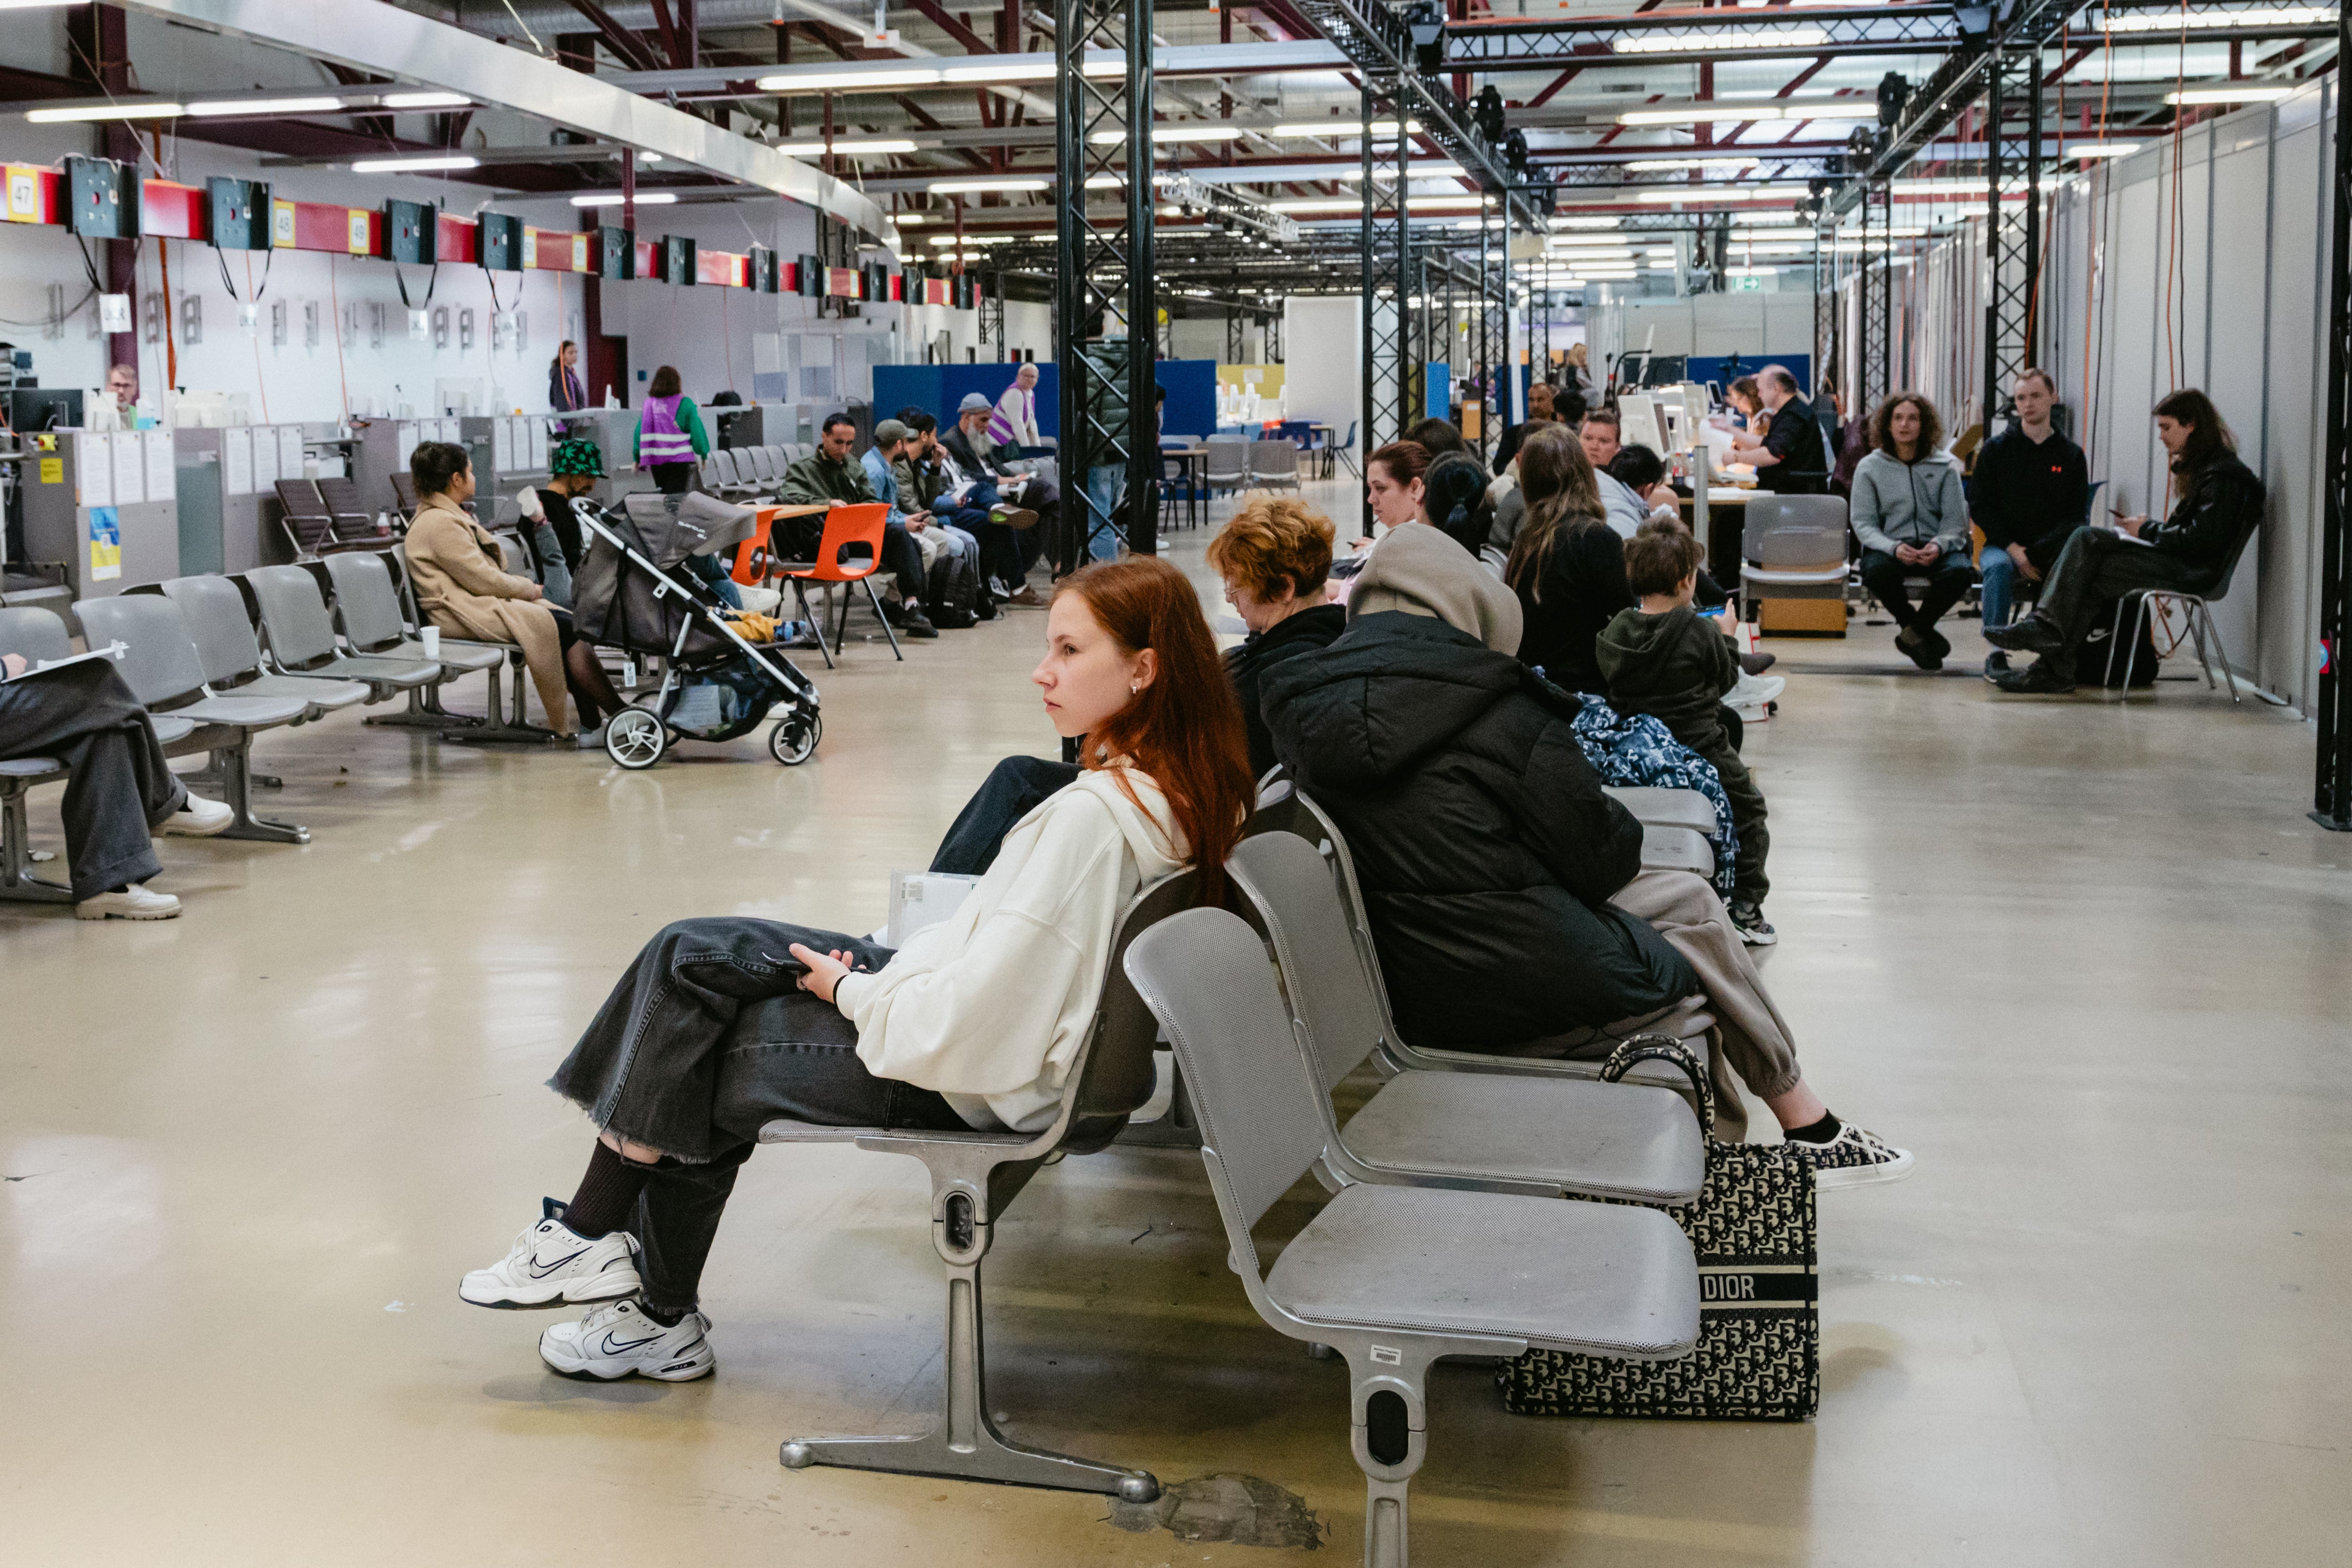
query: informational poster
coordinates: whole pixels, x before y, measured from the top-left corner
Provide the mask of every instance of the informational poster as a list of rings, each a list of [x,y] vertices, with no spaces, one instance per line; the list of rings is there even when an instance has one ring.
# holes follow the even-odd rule
[[[298,479],[303,477],[305,466],[303,431],[299,424],[278,426],[278,478]]]
[[[402,422],[396,426],[395,447],[395,467],[404,470],[409,468],[415,447],[424,437],[420,434],[420,425],[415,422]]]
[[[232,496],[251,494],[254,489],[251,431],[247,426],[230,426],[222,431],[222,476],[225,493]]]
[[[156,428],[138,432],[138,437],[144,448],[145,483],[146,496],[149,500],[174,500],[176,491],[174,443],[171,430]]]
[[[251,431],[253,489],[257,493],[274,493],[275,483],[281,476],[278,466],[278,450],[274,426],[254,426]]]
[[[89,575],[91,580],[119,579],[121,574],[121,556],[119,515],[113,507],[102,507],[91,510],[89,520]]]
[[[113,506],[120,507],[136,504],[145,500],[143,449],[136,432],[124,432],[112,437]]]
[[[44,485],[62,484],[64,477],[64,461],[62,458],[53,457],[43,457],[38,459],[38,482]]]
[[[493,419],[493,467],[499,475],[518,470],[514,439],[516,421],[510,417],[500,416]]]
[[[525,421],[529,433],[529,468],[533,471],[546,471],[550,463],[549,437],[546,422],[536,418]]]
[[[86,508],[101,508],[114,505],[112,473],[113,453],[111,434],[84,433],[75,438],[77,463],[77,505]]]

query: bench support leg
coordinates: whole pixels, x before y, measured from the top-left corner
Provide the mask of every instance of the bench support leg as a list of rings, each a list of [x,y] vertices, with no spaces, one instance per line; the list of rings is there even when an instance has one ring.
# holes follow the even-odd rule
[[[508,666],[504,663],[488,670],[487,717],[467,721],[466,727],[446,732],[443,739],[461,744],[543,744],[560,739],[554,731],[525,723],[526,680],[520,662],[509,660],[514,666],[514,710],[510,719],[504,714],[501,699],[501,675]]]
[[[73,900],[69,888],[33,876],[29,870],[28,833],[26,788],[14,785],[0,795],[0,900],[48,903],[69,903]]]
[[[220,836],[226,838],[296,844],[309,844],[310,837],[308,826],[256,816],[252,811],[251,792],[253,785],[249,751],[251,737],[247,732],[235,745],[214,750],[207,770],[221,780],[225,798],[235,813],[235,822]]]
[[[971,1197],[951,1190],[934,1222],[934,1241],[947,1265],[948,1292],[944,1415],[939,1426],[920,1436],[846,1437],[789,1441],[782,1446],[781,1463],[793,1469],[824,1465],[1116,1495],[1130,1502],[1150,1502],[1160,1495],[1159,1482],[1150,1474],[1014,1444],[996,1431],[986,1403],[980,1268],[989,1244],[989,1224],[976,1221]]]
[[[363,723],[369,726],[414,728],[440,731],[479,726],[487,721],[481,718],[450,711],[441,703],[438,682],[425,687],[409,689],[405,710],[389,714],[365,716]],[[499,672],[495,668],[489,672],[492,711],[498,709]]]

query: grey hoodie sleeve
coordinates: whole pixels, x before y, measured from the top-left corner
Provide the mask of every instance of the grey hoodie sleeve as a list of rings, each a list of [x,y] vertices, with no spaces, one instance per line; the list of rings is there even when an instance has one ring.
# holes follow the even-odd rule
[[[1969,558],[1973,542],[1962,476],[1958,464],[1948,458],[1936,463],[1937,479],[1933,492],[1935,540],[1946,556],[1956,556],[1964,561]]]
[[[1884,465],[1881,453],[1868,453],[1857,467],[1851,480],[1850,522],[1863,549],[1893,554],[1898,544],[1882,529],[1883,504],[1878,487]]]

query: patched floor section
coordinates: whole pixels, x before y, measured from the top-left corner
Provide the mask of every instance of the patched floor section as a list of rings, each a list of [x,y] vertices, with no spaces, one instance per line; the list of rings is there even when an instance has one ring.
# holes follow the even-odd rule
[[[1164,1526],[1181,1541],[1310,1550],[1318,1549],[1328,1530],[1299,1496],[1255,1476],[1222,1472],[1184,1481],[1166,1489],[1154,1503],[1136,1504],[1115,1501],[1108,1522],[1122,1530],[1141,1534]]]

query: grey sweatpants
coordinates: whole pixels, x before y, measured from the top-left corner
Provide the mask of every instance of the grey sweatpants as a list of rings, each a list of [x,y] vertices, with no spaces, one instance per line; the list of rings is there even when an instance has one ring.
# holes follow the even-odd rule
[[[1718,1137],[1735,1142],[1744,1137],[1746,1116],[1720,1069],[1726,1062],[1750,1091],[1767,1100],[1792,1089],[1802,1078],[1790,1031],[1770,998],[1743,942],[1717,894],[1705,879],[1689,872],[1643,869],[1610,901],[1650,922],[1696,972],[1717,1025],[1720,1047],[1712,1067],[1717,1091]]]
[[[186,790],[171,772],[146,711],[109,662],[90,661],[0,686],[0,757],[54,756],[72,769],[61,805],[74,899],[79,901],[127,884],[143,883],[160,871],[150,832],[185,803]]]

